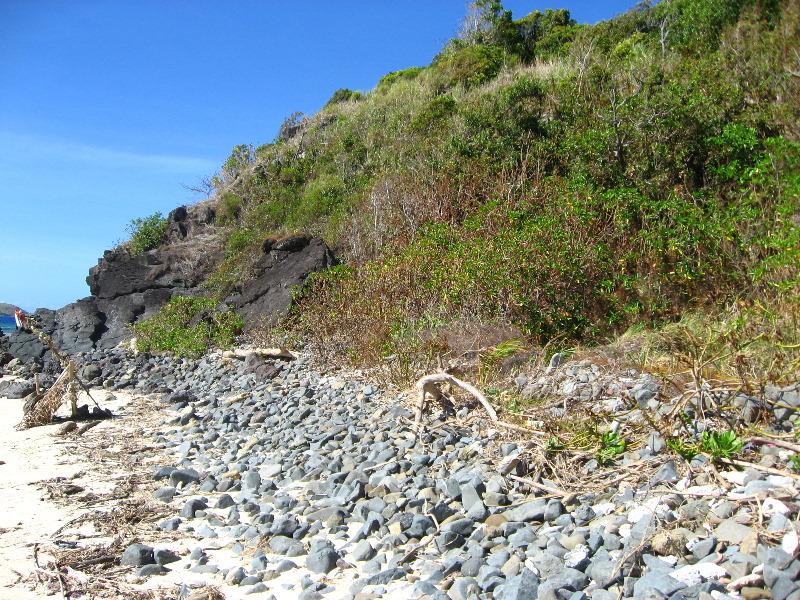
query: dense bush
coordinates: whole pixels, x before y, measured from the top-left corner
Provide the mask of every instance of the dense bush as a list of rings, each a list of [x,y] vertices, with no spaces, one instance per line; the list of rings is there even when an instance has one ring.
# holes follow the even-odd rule
[[[492,46],[477,45],[464,48],[445,55],[439,59],[435,65],[435,75],[441,89],[447,89],[460,85],[471,87],[485,83],[493,78],[499,73],[503,63],[504,55],[502,49]]]
[[[149,217],[133,219],[128,225],[126,230],[130,235],[130,239],[128,243],[129,250],[134,254],[139,254],[156,248],[164,242],[166,230],[167,219],[162,217],[161,213],[157,212]]]
[[[363,95],[360,91],[355,91],[345,88],[341,88],[336,90],[325,106],[329,106],[344,102],[353,101],[357,101],[361,99]]]
[[[201,356],[212,348],[230,346],[233,342],[234,336],[242,331],[242,316],[226,310],[220,310],[215,301],[209,298],[173,297],[155,316],[135,323],[133,327],[137,340],[137,348],[141,351],[158,351],[173,352],[182,356],[196,357]]]
[[[308,280],[288,325],[334,353],[372,358],[404,352],[422,357],[453,349],[447,333],[467,323],[484,323],[544,342],[554,339],[599,340],[634,323],[664,323],[690,310],[718,310],[735,302],[747,305],[796,302],[800,239],[800,88],[796,50],[800,43],[798,4],[747,0],[665,0],[654,5],[642,4],[615,19],[581,27],[563,10],[536,12],[515,21],[499,2],[476,2],[478,22],[470,34],[451,41],[430,66],[391,73],[357,102],[330,102],[319,114],[292,122],[285,135],[262,147],[237,146],[218,179],[220,208],[228,227],[228,257],[217,275],[220,290],[229,290],[249,276],[248,260],[267,235],[301,229],[324,235],[348,265]]]

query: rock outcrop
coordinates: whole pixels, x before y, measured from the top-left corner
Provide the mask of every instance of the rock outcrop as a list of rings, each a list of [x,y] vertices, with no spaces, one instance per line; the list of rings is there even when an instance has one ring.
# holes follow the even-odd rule
[[[257,264],[258,277],[244,287],[241,293],[230,297],[225,301],[233,306],[235,311],[243,315],[247,326],[254,326],[265,320],[269,320],[281,315],[287,310],[291,303],[291,294],[293,289],[301,285],[312,272],[327,269],[335,263],[335,258],[323,239],[297,235],[280,240],[267,239],[262,247],[264,254]]]
[[[42,331],[50,335],[56,348],[66,354],[112,348],[130,336],[130,325],[143,318],[151,317],[174,296],[204,296],[207,292],[205,284],[224,255],[213,207],[207,202],[188,207],[180,207],[169,213],[166,230],[166,243],[161,247],[133,256],[125,245],[106,251],[96,266],[92,267],[86,280],[92,295],[58,310],[38,309],[34,315]],[[336,261],[323,239],[297,235],[279,240],[271,237],[262,244],[263,255],[255,263],[255,279],[225,301],[245,317],[246,329],[285,313],[291,303],[291,290],[303,283],[310,273],[327,268]],[[23,360],[42,359],[49,351],[36,334],[15,331],[3,342],[10,354]]]

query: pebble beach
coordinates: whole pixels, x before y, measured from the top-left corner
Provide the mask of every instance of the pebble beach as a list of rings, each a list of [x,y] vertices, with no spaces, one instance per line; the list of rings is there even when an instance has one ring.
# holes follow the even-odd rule
[[[71,448],[83,447],[80,465],[49,461],[42,496],[70,515],[19,523],[23,531],[33,523],[40,568],[33,564],[30,543],[20,566],[3,578],[0,598],[29,598],[45,592],[72,598],[231,598],[365,600],[373,598],[459,600],[484,599],[612,600],[765,598],[799,600],[798,476],[788,468],[792,445],[745,440],[746,466],[714,464],[702,455],[687,461],[669,450],[658,430],[647,433],[645,413],[675,406],[656,377],[634,371],[614,372],[590,361],[565,362],[516,383],[527,395],[547,392],[552,416],[588,404],[622,430],[638,427],[645,442],[604,463],[579,453],[548,458],[547,439],[525,436],[491,422],[480,406],[465,402],[451,410],[429,407],[419,433],[414,427],[415,392],[377,385],[361,374],[323,373],[306,358],[224,357],[219,351],[196,361],[117,350],[83,354],[81,375],[98,404],[116,414],[76,438],[54,435],[64,423],[3,435],[15,441],[34,432],[62,458]],[[764,407],[776,440],[795,421],[800,403],[796,386],[769,391],[776,400]],[[31,382],[22,369],[16,380],[0,387],[3,406],[18,409]],[[735,397],[735,419],[755,419],[750,401]],[[7,548],[10,525],[3,524],[2,541]],[[64,485],[72,483],[81,489],[64,495]],[[68,524],[75,513],[91,517]],[[525,424],[534,432],[541,421]],[[7,476],[10,460],[0,467]]]

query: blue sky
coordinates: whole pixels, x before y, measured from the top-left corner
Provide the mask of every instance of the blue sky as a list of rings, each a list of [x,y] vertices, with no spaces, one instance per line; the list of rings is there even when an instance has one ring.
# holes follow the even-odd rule
[[[129,221],[201,199],[187,188],[214,174],[236,144],[272,142],[282,122],[296,110],[313,115],[339,87],[369,91],[386,72],[427,64],[457,30],[466,5],[462,0],[217,0],[0,0],[0,300],[32,310],[38,307],[58,308],[90,294],[84,278],[103,252],[125,238]],[[503,4],[518,18],[536,9],[567,8],[579,22],[593,23],[623,12],[635,2],[566,0],[552,4],[531,0],[508,0]]]

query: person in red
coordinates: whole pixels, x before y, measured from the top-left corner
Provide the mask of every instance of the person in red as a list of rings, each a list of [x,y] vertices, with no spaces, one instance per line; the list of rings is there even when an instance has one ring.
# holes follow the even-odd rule
[[[17,330],[25,330],[26,326],[26,321],[27,321],[26,317],[24,313],[20,308],[15,311],[15,321]]]

